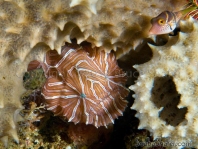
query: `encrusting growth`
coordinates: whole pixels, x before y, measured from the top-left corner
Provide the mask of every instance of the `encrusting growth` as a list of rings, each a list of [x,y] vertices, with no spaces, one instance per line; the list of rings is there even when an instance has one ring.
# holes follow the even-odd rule
[[[164,46],[154,46],[150,45],[153,53],[152,59],[148,62],[143,64],[133,66],[139,71],[139,77],[135,84],[129,88],[135,92],[133,96],[135,99],[132,109],[138,111],[136,115],[140,120],[139,129],[145,129],[149,130],[155,139],[163,137],[163,138],[167,138],[174,142],[183,142],[183,147],[187,146],[188,147],[192,146],[198,148],[198,139],[197,135],[198,131],[197,127],[198,123],[198,111],[197,107],[198,101],[198,77],[197,73],[198,69],[198,46],[197,42],[198,28],[198,21],[191,18],[186,21],[180,21],[180,25],[181,31],[178,35],[171,38],[169,40]]]
[[[72,44],[67,44],[61,48],[63,49],[60,56],[56,50],[47,52],[43,66],[44,70],[47,80],[43,88],[42,93],[46,100],[47,105],[47,109],[53,111],[55,115],[63,116],[65,118],[69,121],[76,123],[82,123],[95,125],[97,127],[106,126],[110,123],[114,123],[114,119],[121,115],[127,106],[127,101],[123,99],[127,96],[129,91],[124,86],[127,78],[125,73],[118,67],[116,59],[113,53],[107,53],[96,48],[92,49],[90,45],[84,45],[80,46]]]

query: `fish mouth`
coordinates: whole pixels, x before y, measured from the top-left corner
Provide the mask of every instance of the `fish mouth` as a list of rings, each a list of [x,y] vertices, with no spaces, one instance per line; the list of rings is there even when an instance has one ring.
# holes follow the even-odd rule
[[[152,35],[158,35],[160,33],[158,33],[154,31],[153,31],[152,27],[149,31],[149,34]]]
[[[149,35],[160,35],[165,34],[167,33],[163,32],[156,31],[156,29],[151,28],[149,31]]]
[[[149,34],[152,35],[154,35],[154,33],[150,30],[149,29]]]

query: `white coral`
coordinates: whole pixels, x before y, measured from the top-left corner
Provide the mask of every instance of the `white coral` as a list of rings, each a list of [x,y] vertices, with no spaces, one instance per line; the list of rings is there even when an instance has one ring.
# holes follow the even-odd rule
[[[96,4],[98,0],[85,0],[87,1],[83,0],[72,0],[70,4],[70,7],[73,7],[79,5],[83,5],[87,7],[92,13],[96,14],[97,12],[96,8]]]
[[[163,46],[154,46],[150,45],[153,53],[152,59],[148,62],[140,65],[135,65],[134,68],[136,68],[140,74],[138,79],[135,84],[130,87],[131,90],[135,91],[135,101],[132,107],[134,109],[138,112],[136,115],[140,120],[139,129],[145,128],[149,130],[155,138],[166,137],[170,138],[174,142],[187,143],[192,142],[192,146],[198,147],[198,139],[197,135],[198,131],[197,127],[198,125],[198,107],[197,109],[198,101],[198,44],[197,40],[198,30],[198,22],[190,18],[189,20],[180,22],[181,31],[178,36],[170,38],[167,44]]]
[[[55,49],[60,52],[61,47],[66,41],[69,42],[71,38],[76,38],[78,43],[84,40],[91,42],[94,46],[103,46],[107,51],[114,49],[117,53],[117,55],[125,53],[139,44],[143,37],[147,37],[147,33],[150,26],[150,18],[157,15],[161,11],[168,9],[174,10],[179,5],[173,5],[173,2],[177,2],[181,0],[168,0],[165,2],[158,0],[144,1],[146,0],[127,0],[123,1],[111,0],[106,1],[76,0],[72,1],[68,0],[0,0],[0,85],[0,135],[1,139],[6,145],[7,136],[12,136],[18,143],[13,121],[13,116],[16,110],[21,108],[20,97],[24,91],[22,77],[30,61],[36,59],[42,61],[46,50]],[[15,132],[10,133],[13,129]],[[96,13],[97,10],[97,14],[93,14],[92,12]]]

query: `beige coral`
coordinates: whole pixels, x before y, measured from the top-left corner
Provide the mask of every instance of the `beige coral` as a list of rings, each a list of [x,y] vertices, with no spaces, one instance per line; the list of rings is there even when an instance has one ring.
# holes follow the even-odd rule
[[[139,65],[135,65],[134,68],[136,68],[140,74],[138,79],[135,84],[130,87],[131,90],[135,91],[134,97],[135,101],[132,108],[138,111],[136,115],[140,120],[139,129],[146,128],[151,132],[155,139],[163,137],[168,138],[172,141],[176,143],[189,143],[191,146],[198,147],[198,139],[197,135],[198,131],[197,127],[198,121],[198,111],[197,107],[198,101],[197,97],[198,95],[198,77],[197,73],[198,69],[198,46],[197,42],[198,28],[198,22],[190,18],[189,20],[180,22],[181,31],[178,36],[170,38],[167,44],[163,46],[154,46],[150,45],[153,53],[153,57],[149,62]]]
[[[91,42],[95,46],[104,46],[105,49],[114,49],[118,55],[127,51],[138,45],[142,38],[147,37],[147,30],[150,26],[149,22],[150,18],[156,15],[160,12],[166,9],[177,9],[182,4],[177,5],[178,0],[169,0],[163,3],[161,0],[152,0],[148,2],[144,0],[134,0],[132,3],[131,0],[119,1],[112,0],[106,1],[88,0],[88,1],[53,0],[0,0],[0,82],[1,86],[0,95],[0,103],[1,107],[0,112],[1,119],[0,120],[0,135],[4,143],[11,129],[16,132],[13,122],[14,120],[13,116],[16,110],[22,107],[19,100],[20,96],[24,91],[22,84],[22,77],[27,68],[29,62],[35,59],[42,61],[46,50],[55,49],[60,52],[61,47],[64,43],[66,41],[70,42],[70,38],[76,38],[79,43],[84,40]],[[18,141],[17,137],[13,136],[17,142]]]

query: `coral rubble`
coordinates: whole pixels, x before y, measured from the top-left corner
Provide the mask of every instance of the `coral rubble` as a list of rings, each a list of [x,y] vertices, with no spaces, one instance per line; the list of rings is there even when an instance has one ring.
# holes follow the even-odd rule
[[[72,141],[78,148],[82,148],[84,146],[88,147],[86,148],[91,148],[98,149],[103,148],[107,141],[109,140],[110,136],[111,133],[113,129],[113,125],[109,125],[108,128],[108,129],[104,127],[97,128],[92,125],[80,124],[75,125],[72,123],[69,124],[68,132],[68,136]]]
[[[131,90],[135,91],[134,97],[135,101],[132,108],[138,111],[136,115],[140,120],[139,129],[143,128],[147,129],[151,132],[155,139],[163,137],[171,139],[171,141],[183,143],[184,147],[187,142],[186,146],[192,145],[190,146],[198,147],[198,139],[197,135],[198,131],[197,127],[198,121],[197,107],[198,99],[197,100],[198,92],[198,86],[197,88],[198,78],[197,72],[198,70],[198,59],[197,61],[198,53],[198,46],[197,42],[198,28],[198,22],[191,18],[189,20],[180,22],[181,31],[178,36],[172,37],[169,39],[168,43],[163,46],[154,46],[150,45],[153,55],[152,59],[148,62],[140,65],[135,65],[134,68],[136,68],[140,74],[138,79],[135,84],[130,87]]]

